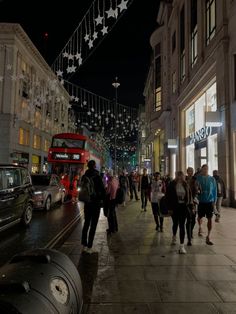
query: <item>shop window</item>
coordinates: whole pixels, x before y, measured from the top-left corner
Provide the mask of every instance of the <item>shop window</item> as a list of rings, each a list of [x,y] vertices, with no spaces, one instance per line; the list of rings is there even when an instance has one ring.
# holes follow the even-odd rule
[[[195,169],[195,145],[193,144],[186,146],[186,168],[191,167],[194,169]]]
[[[207,46],[214,37],[216,32],[216,1],[214,0],[206,0],[206,40]]]
[[[207,112],[212,111],[217,111],[217,105],[216,88],[216,83],[214,83],[206,92],[206,110]]]
[[[35,134],[33,140],[33,148],[37,149],[41,149],[41,137],[40,136]]]
[[[29,144],[29,139],[30,135],[29,131],[22,128],[19,128],[19,143],[20,145],[24,145],[28,146]]]
[[[183,79],[184,81],[186,75],[185,60],[186,59],[185,56],[185,7],[183,4],[183,6],[180,13],[180,81],[183,82]]]
[[[190,108],[186,110],[186,137],[187,137],[191,134],[195,132],[195,113],[194,106],[191,106]]]
[[[211,176],[214,170],[218,170],[218,147],[217,138],[217,134],[215,134],[210,136],[209,136],[207,140],[208,142],[208,146],[207,144],[208,150],[208,159],[209,173]]]

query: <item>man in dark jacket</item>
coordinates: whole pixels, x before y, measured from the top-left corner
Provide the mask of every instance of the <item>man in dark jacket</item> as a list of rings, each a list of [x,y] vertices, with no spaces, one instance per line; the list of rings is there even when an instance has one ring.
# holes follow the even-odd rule
[[[213,173],[213,177],[215,178],[217,187],[217,198],[215,211],[216,219],[215,217],[215,222],[220,222],[221,210],[222,200],[226,198],[226,191],[225,184],[223,180],[218,174],[218,170],[214,170]]]
[[[86,176],[93,181],[95,193],[92,197],[90,202],[85,202],[84,207],[84,219],[85,219],[83,228],[82,233],[82,243],[84,251],[88,253],[92,253],[92,247],[96,229],[100,214],[100,210],[102,202],[105,198],[105,189],[103,184],[102,179],[99,173],[96,169],[96,163],[93,159],[88,162],[88,170],[86,171],[84,176]],[[89,235],[88,233],[89,230]]]

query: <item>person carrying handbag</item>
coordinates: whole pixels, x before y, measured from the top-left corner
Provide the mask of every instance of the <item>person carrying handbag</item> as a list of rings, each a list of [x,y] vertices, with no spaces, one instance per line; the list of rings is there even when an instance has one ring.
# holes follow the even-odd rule
[[[184,173],[181,171],[177,171],[175,179],[170,183],[167,189],[166,196],[169,208],[169,209],[173,211],[172,220],[173,220],[172,233],[173,231],[172,245],[176,245],[176,237],[178,226],[179,228],[179,233],[180,241],[179,254],[187,254],[184,246],[185,232],[185,224],[189,211],[193,209],[193,201],[191,191],[189,186],[186,182]]]

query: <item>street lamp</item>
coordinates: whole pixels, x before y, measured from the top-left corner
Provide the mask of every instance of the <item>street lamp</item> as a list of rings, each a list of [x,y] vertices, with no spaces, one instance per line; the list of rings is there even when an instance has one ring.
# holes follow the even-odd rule
[[[116,77],[114,83],[113,81],[112,85],[115,89],[115,128],[114,145],[114,171],[116,175],[117,173],[117,117],[118,119],[117,112],[117,108],[118,88],[120,85],[120,83],[118,81],[118,77]]]

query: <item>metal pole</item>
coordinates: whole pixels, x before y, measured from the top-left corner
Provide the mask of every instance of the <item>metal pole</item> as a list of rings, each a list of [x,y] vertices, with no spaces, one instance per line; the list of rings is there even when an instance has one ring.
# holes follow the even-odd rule
[[[116,175],[117,173],[117,114],[118,98],[118,88],[120,85],[120,83],[118,83],[118,77],[116,77],[115,80],[114,84],[113,82],[112,84],[115,89],[115,125],[114,148],[114,171]]]

